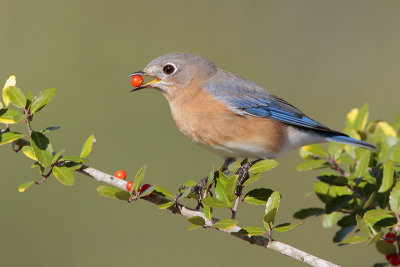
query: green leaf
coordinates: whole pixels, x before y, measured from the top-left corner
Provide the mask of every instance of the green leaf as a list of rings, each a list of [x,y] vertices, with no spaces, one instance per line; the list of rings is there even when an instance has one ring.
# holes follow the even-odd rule
[[[395,185],[391,191],[389,198],[389,202],[390,208],[394,213],[399,213],[400,211],[400,180],[397,180],[396,184]]]
[[[371,237],[370,238],[368,242],[368,245],[375,243],[382,239],[383,235],[383,232],[381,231]]]
[[[328,152],[331,156],[333,159],[338,160],[343,153],[345,145],[346,144],[334,143],[330,143],[328,147]]]
[[[192,180],[188,180],[190,181],[186,181],[184,184],[185,187],[192,187],[197,185],[198,183]]]
[[[247,203],[255,205],[266,205],[269,198],[273,192],[271,189],[261,188],[258,189],[254,189],[250,191],[246,194],[244,199]]]
[[[354,226],[350,226],[352,227],[345,227],[340,229],[340,230],[336,232],[333,238],[333,242],[336,243],[338,243],[342,241],[354,228]]]
[[[348,180],[347,179],[347,178],[343,176],[329,175],[325,175],[321,176],[316,177],[322,182],[332,185],[343,186],[347,185]]]
[[[398,114],[396,118],[396,128],[399,129],[400,129],[400,114]]]
[[[88,161],[84,159],[77,156],[69,155],[70,156],[65,156],[60,159],[60,161],[64,162],[68,161],[72,162],[76,162],[83,163],[81,162],[86,162]]]
[[[98,186],[97,189],[96,189],[99,194],[106,197],[114,198],[118,198],[116,194],[120,192],[124,192],[119,189],[111,186],[105,185],[101,185],[103,186]],[[126,193],[130,194],[127,192],[126,192]]]
[[[49,126],[51,127],[47,127],[41,130],[40,132],[44,134],[45,133],[56,130],[62,128],[59,126]]]
[[[277,209],[278,211],[280,200],[280,195],[278,191],[274,191],[269,197],[267,202],[266,205],[265,213],[268,214],[268,212],[272,210],[273,209]]]
[[[327,203],[325,209],[327,214],[329,214],[340,209],[353,199],[353,196],[351,195],[344,195],[334,198]]]
[[[376,247],[379,252],[385,255],[395,254],[397,252],[396,250],[396,246],[394,244],[390,244],[382,240],[380,240],[376,242]]]
[[[17,123],[23,120],[26,116],[15,110],[11,109],[0,109],[0,123],[11,124]]]
[[[234,194],[237,185],[238,175],[234,175],[229,178],[227,183],[226,186],[226,193],[228,198],[231,202],[237,198],[238,197]],[[259,175],[252,175],[249,179],[254,176],[261,176]],[[245,186],[246,186],[246,183],[248,180],[242,185]]]
[[[273,224],[274,222],[275,217],[278,211],[280,199],[280,195],[278,191],[274,191],[269,197],[267,202],[266,205],[264,220],[265,223],[269,223]]]
[[[366,223],[371,226],[375,225],[388,227],[392,226],[396,223],[396,219],[392,211],[384,209],[375,209],[365,212],[363,218]]]
[[[266,225],[275,223],[274,222],[274,220],[276,216],[277,212],[277,208],[274,208],[270,210],[264,215],[263,220],[265,224]],[[266,229],[268,229],[267,226]]]
[[[31,167],[32,168],[38,168],[41,175],[42,173],[43,175],[44,169],[44,167],[38,162],[36,162],[32,164]]]
[[[317,160],[310,160],[304,161],[298,164],[296,168],[299,171],[303,171],[316,169],[328,167],[329,165],[328,161],[324,159],[321,159]]]
[[[73,162],[66,162],[68,163],[64,163],[63,166],[68,167],[71,171],[76,170],[82,167],[82,164],[81,163]]]
[[[185,198],[190,194],[191,190],[191,188],[186,188],[182,194],[180,196],[181,199]]]
[[[239,230],[238,234],[243,235],[247,235],[251,236],[256,235],[263,235],[265,232],[265,230],[261,228],[253,226],[246,226],[248,227],[244,227],[240,230]]]
[[[257,173],[259,174],[250,175],[248,179],[243,183],[243,186],[247,186],[257,181],[261,178],[261,173]],[[236,177],[238,176],[236,175],[235,175]],[[237,182],[237,177],[236,180]]]
[[[209,197],[206,197],[206,198],[202,200],[202,204],[203,204],[210,207],[217,208],[227,208],[231,206],[226,204],[222,202],[217,199]]]
[[[4,91],[6,95],[11,102],[13,104],[17,107],[22,108],[24,108],[26,104],[26,98],[22,90],[15,86],[8,86]]]
[[[45,168],[51,166],[51,164],[53,157],[53,150],[48,138],[44,135],[41,133],[37,132],[33,132],[31,136],[31,144],[35,153],[35,154],[39,161]]]
[[[174,206],[174,202],[170,201],[162,204],[159,204],[158,207],[160,209],[166,209],[172,206],[173,204]]]
[[[135,192],[138,192],[138,190],[143,180],[144,176],[146,172],[147,166],[145,165],[137,172],[133,181],[134,181],[134,187],[133,187]]]
[[[389,144],[388,147],[383,147],[385,148],[381,149],[379,157],[379,163],[384,163],[394,155],[394,157],[400,147],[400,142],[398,142],[395,144],[390,146]],[[397,139],[393,139],[396,140],[397,142]],[[388,140],[388,139],[389,138],[385,139]]]
[[[27,157],[32,159],[33,160],[38,161],[37,157],[35,155],[32,147],[30,146],[24,146],[22,149],[23,154],[27,156]]]
[[[376,192],[373,192],[369,197],[365,203],[363,207],[363,209],[367,209],[374,201],[375,200]]]
[[[370,229],[366,223],[361,216],[357,214],[356,217],[357,225],[362,233],[368,237],[370,237],[371,233]]]
[[[312,144],[314,145],[309,145],[301,147],[301,150],[305,151],[314,155],[321,158],[327,158],[329,155],[325,148],[320,145],[316,144]]]
[[[33,96],[31,92],[30,91],[26,97],[26,102],[25,109],[28,109],[30,107],[32,100]]]
[[[318,182],[314,184],[314,191],[318,197],[322,202],[326,204],[327,203],[334,197],[336,196],[332,194],[333,190],[331,190],[331,186],[325,183],[319,182]]]
[[[35,181],[27,181],[29,182],[25,182],[19,185],[19,192],[25,192],[31,185],[35,183]]]
[[[202,226],[192,224],[188,226],[187,229],[188,230],[195,230],[203,228]]]
[[[359,131],[364,131],[366,125],[368,120],[369,112],[369,108],[368,104],[364,104],[359,110],[359,111],[353,123],[354,130],[355,129]]]
[[[91,135],[85,142],[82,148],[80,156],[81,158],[85,158],[90,154],[92,150],[92,146],[95,141],[96,141],[94,135]]]
[[[363,236],[356,236],[349,238],[341,242],[340,245],[353,244],[361,243],[364,242],[368,241],[368,238]]]
[[[24,137],[24,134],[19,133],[15,132],[5,132],[0,134],[0,145],[6,144],[12,142],[21,138]]]
[[[217,177],[216,177],[225,187],[229,179],[229,177],[222,172],[220,171],[219,171],[214,172],[217,174]]]
[[[153,192],[166,198],[170,199],[174,199],[175,196],[166,189],[160,186],[155,186],[155,187]]]
[[[382,193],[387,191],[392,187],[394,180],[393,173],[394,175],[394,166],[392,161],[391,160],[387,160],[383,165],[383,176],[381,185],[378,192]]]
[[[54,167],[53,169],[53,173],[56,178],[63,184],[68,186],[72,186],[74,183],[74,176],[72,172],[68,167],[63,166],[61,167]]]
[[[336,224],[336,223],[339,219],[341,215],[341,213],[339,212],[333,212],[330,214],[325,214],[323,215],[323,219],[322,224],[323,228],[330,228]]]
[[[255,174],[265,172],[270,170],[273,168],[274,168],[279,165],[279,162],[276,161],[272,159],[264,159],[266,160],[262,160],[254,164],[249,170],[251,173]]]
[[[210,173],[207,180],[207,188],[209,188],[209,187],[214,180],[214,171],[210,171]]]
[[[356,214],[352,213],[351,214],[344,216],[337,222],[337,225],[341,227],[348,227],[355,226],[357,224],[356,220],[355,215]]]
[[[224,229],[229,229],[236,225],[237,225],[238,221],[237,220],[229,219],[224,219],[226,220],[221,220],[215,223],[214,226],[215,228]]]
[[[15,75],[11,75],[7,80],[3,88],[2,97],[3,95],[3,100],[7,108],[8,106],[10,102],[10,101],[6,94],[5,93],[5,89],[6,89],[11,86],[15,86],[16,84],[16,79]]]
[[[219,201],[223,202],[226,206],[230,206],[231,205],[231,201],[228,198],[226,192],[226,188],[224,184],[222,183],[220,178],[218,178],[217,180],[216,178],[215,192],[215,196]]]
[[[357,162],[357,163],[355,171],[355,177],[357,178],[363,178],[368,170],[368,166],[370,158],[370,150],[363,150]]]
[[[130,199],[131,198],[131,194],[130,193],[126,191],[120,190],[120,191],[115,193],[115,195],[118,199],[126,201]]]
[[[274,227],[274,231],[275,230],[279,232],[284,232],[292,230],[294,227],[304,224],[302,223],[295,224],[289,223],[284,223],[280,224]]]
[[[307,209],[302,209],[293,214],[293,217],[297,219],[304,219],[311,216],[318,216],[325,213],[325,210],[321,208],[305,208]]]
[[[195,225],[202,226],[206,225],[205,224],[205,222],[204,218],[203,218],[199,216],[194,216],[187,219],[187,220],[191,223]]]
[[[208,206],[204,206],[203,210],[204,214],[207,219],[211,220],[213,215],[213,210],[212,208]]]
[[[62,149],[56,153],[53,158],[51,164],[55,164],[59,159],[61,156],[65,151],[65,149]]]
[[[30,111],[33,115],[35,113],[45,106],[54,96],[56,92],[56,88],[50,88],[45,90],[44,90],[40,96],[34,100],[33,101],[31,105]]]
[[[146,189],[146,190],[141,193],[140,192],[140,197],[144,197],[150,195],[154,190],[155,186],[153,185],[149,187]]]

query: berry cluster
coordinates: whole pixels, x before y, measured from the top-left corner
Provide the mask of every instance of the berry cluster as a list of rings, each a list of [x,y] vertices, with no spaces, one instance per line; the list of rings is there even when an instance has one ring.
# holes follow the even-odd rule
[[[392,266],[399,266],[400,264],[400,255],[396,253],[392,254],[390,254],[386,255],[386,258]],[[386,234],[384,238],[385,242],[392,244],[397,240],[396,236],[397,237],[395,233],[390,232]]]
[[[118,170],[114,175],[115,177],[120,179],[125,180],[127,176],[126,172],[123,170]],[[152,186],[149,184],[144,184],[140,187],[139,194],[140,194],[147,190],[147,189]],[[126,186],[127,191],[131,192],[133,184],[133,181],[129,181]]]

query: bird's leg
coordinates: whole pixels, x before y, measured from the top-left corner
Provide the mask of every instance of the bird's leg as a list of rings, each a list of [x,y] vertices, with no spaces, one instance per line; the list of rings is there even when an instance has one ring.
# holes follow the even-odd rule
[[[247,159],[244,159],[241,164],[242,166],[237,169],[236,172],[236,173],[238,176],[237,187],[236,185],[235,194],[236,196],[240,197],[241,193],[242,193],[243,185],[247,180],[249,177],[249,169],[256,163],[262,160],[263,159],[259,159],[249,162],[247,162]]]
[[[192,192],[195,191],[199,193],[200,197],[198,201],[198,205],[197,207],[198,209],[203,206],[202,205],[201,201],[205,198],[206,198],[209,192],[209,188],[207,188],[207,185],[208,177],[204,177],[206,178],[201,179],[199,183],[195,186],[192,188]],[[233,158],[226,158],[224,161],[224,162],[220,168],[218,170],[222,172],[224,172],[228,170],[229,165],[235,161],[237,159]]]
[[[237,197],[235,201],[234,205],[231,209],[232,215],[231,214],[231,219],[235,219],[239,205],[242,201],[240,198],[242,193],[243,185],[247,180],[249,177],[249,169],[256,163],[262,159],[255,160],[249,163],[246,157],[241,163],[241,167],[238,168],[235,173],[238,175],[237,186],[236,184],[235,192],[234,192]]]
[[[228,170],[229,165],[235,161],[237,159],[233,158],[226,158],[224,161],[223,165],[219,168],[219,171],[224,172],[227,170]]]
[[[201,201],[206,197],[209,192],[208,191],[207,185],[208,177],[205,177],[199,181],[197,185],[193,186],[191,190],[191,193],[195,193],[199,194],[200,198],[199,196],[198,203],[196,208],[197,210],[202,206]],[[218,169],[219,171],[224,172],[228,169],[229,165],[235,161],[237,159],[233,158],[226,158],[224,161],[223,165]],[[174,200],[176,205],[178,203],[179,199],[182,195],[182,193],[178,193]],[[187,188],[184,186],[182,186],[178,188],[179,192]]]

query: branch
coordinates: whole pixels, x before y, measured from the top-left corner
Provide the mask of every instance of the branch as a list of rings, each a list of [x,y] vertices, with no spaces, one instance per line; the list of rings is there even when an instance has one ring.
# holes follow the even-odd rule
[[[229,229],[222,229],[214,228],[212,222],[216,222],[220,220],[216,218],[212,218],[212,221],[206,218],[203,212],[191,209],[181,204],[177,204],[167,208],[172,212],[188,218],[195,216],[200,216],[205,220],[205,224],[204,228],[215,229],[241,239],[255,245],[276,251],[284,255],[288,256],[312,266],[325,267],[338,267],[338,265],[324,260],[286,244],[276,240],[270,240],[266,237],[262,236],[250,236],[237,234],[242,229],[238,226],[235,226]],[[96,180],[110,185],[122,190],[126,191],[126,186],[127,182],[88,166],[84,165],[79,169],[77,171],[90,177]],[[143,199],[157,205],[170,202],[170,200],[156,194],[151,194],[141,199]]]

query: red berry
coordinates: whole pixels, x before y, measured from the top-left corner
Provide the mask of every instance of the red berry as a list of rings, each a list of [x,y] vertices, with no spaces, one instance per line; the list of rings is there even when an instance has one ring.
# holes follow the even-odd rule
[[[397,254],[389,254],[385,255],[385,256],[388,261],[392,260],[390,259],[396,255]]]
[[[391,232],[390,232],[386,234],[384,239],[386,240],[384,241],[391,244],[395,242],[396,238],[396,234]]]
[[[129,181],[126,186],[127,191],[129,191],[130,192],[132,188],[133,182],[134,181]]]
[[[400,255],[398,254],[389,254],[391,255],[386,255],[386,259],[389,261],[392,266],[399,266],[400,264]]]
[[[140,193],[142,193],[148,189],[148,188],[152,186],[149,184],[145,184],[143,185],[142,185],[140,189]]]
[[[138,87],[142,85],[143,84],[143,80],[142,76],[138,75],[135,75],[131,77],[131,83],[134,87]]]
[[[121,179],[125,180],[127,176],[126,172],[123,170],[118,170],[115,174],[114,176],[120,179]]]

